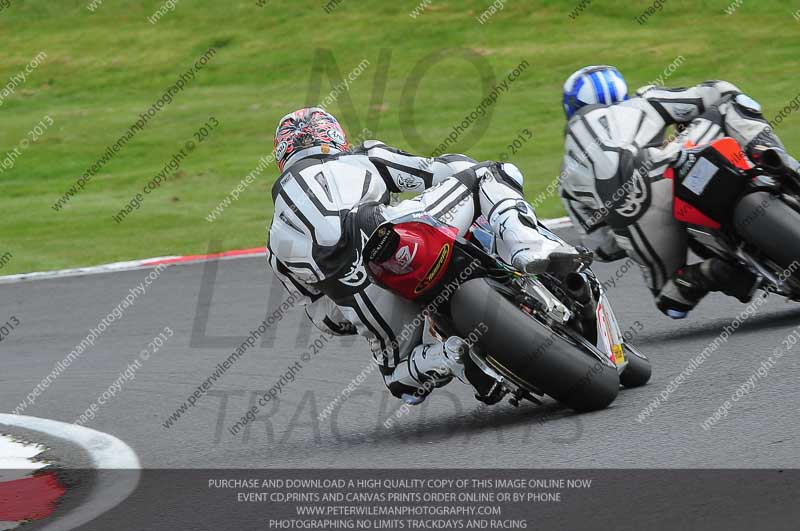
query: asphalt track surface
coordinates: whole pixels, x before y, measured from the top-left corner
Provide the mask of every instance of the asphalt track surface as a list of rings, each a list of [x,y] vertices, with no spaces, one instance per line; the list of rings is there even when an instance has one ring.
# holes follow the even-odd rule
[[[800,462],[798,417],[800,362],[800,344],[784,354],[748,395],[733,404],[728,416],[706,431],[700,424],[725,402],[800,323],[800,306],[773,296],[641,423],[636,416],[745,308],[740,302],[720,296],[709,296],[687,320],[673,322],[657,312],[636,268],[620,262],[595,267],[601,280],[616,279],[609,296],[623,328],[635,330],[633,342],[651,358],[655,370],[649,386],[623,391],[608,410],[578,416],[555,403],[484,406],[473,399],[469,388],[457,382],[435,392],[424,405],[411,410],[388,429],[382,425],[401,404],[387,393],[377,372],[372,372],[334,416],[320,421],[317,417],[369,363],[369,354],[361,338],[335,338],[306,362],[300,356],[320,336],[297,307],[267,331],[267,346],[256,343],[169,429],[162,424],[201,385],[260,322],[285,299],[261,257],[172,266],[76,361],[23,414],[68,422],[76,420],[166,326],[175,332],[162,349],[153,354],[87,426],[119,437],[136,451],[144,468],[697,468],[796,468]],[[0,285],[1,321],[15,315],[21,323],[1,344],[0,409],[10,413],[62,358],[148,274],[147,269]],[[228,429],[299,360],[303,367],[274,400],[258,410],[257,419],[234,436]],[[208,308],[207,330],[202,329],[204,307]]]

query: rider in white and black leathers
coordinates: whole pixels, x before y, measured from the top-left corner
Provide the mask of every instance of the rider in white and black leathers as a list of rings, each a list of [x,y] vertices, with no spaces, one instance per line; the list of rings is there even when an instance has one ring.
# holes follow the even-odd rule
[[[282,172],[272,191],[275,211],[269,233],[268,259],[272,269],[288,289],[302,293],[309,318],[321,329],[336,335],[358,333],[367,339],[390,392],[412,404],[424,400],[433,381],[438,387],[456,376],[463,380],[464,341],[454,337],[443,343],[424,344],[421,325],[410,334],[401,332],[420,314],[420,307],[368,281],[361,253],[364,244],[379,224],[420,210],[459,229],[463,237],[477,216],[484,214],[496,233],[497,254],[509,263],[534,273],[551,268],[557,261],[548,259],[556,252],[562,266],[580,258],[577,250],[538,233],[535,213],[522,197],[522,175],[513,164],[479,163],[463,155],[447,155],[431,159],[413,156],[377,141],[367,141],[351,150],[335,117],[316,107],[293,112],[282,119],[276,133],[276,159]],[[389,206],[390,192],[420,192],[415,198]]]
[[[779,140],[772,132],[757,103],[740,92],[736,86],[724,81],[711,81],[689,88],[670,89],[653,86],[640,88],[634,97],[628,98],[625,82],[617,70],[609,66],[592,66],[576,71],[567,81],[564,88],[564,107],[568,117],[565,133],[565,150],[559,188],[563,203],[576,226],[585,236],[584,242],[602,260],[610,261],[628,255],[638,263],[661,311],[674,318],[683,318],[710,291],[722,291],[747,302],[752,295],[754,278],[716,257],[686,266],[688,239],[685,227],[672,216],[672,181],[663,178],[667,166],[678,160],[687,141],[699,146],[728,135],[738,141],[748,155],[756,144],[783,149]],[[666,138],[667,128],[674,124],[684,130],[673,138]]]

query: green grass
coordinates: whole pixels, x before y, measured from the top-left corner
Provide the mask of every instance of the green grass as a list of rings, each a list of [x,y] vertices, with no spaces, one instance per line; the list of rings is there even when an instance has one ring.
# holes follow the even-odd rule
[[[158,255],[205,252],[211,240],[221,240],[225,249],[263,245],[272,208],[269,191],[278,169],[270,168],[213,224],[204,218],[271,149],[275,120],[292,109],[323,100],[333,82],[324,74],[318,92],[309,89],[317,49],[329,48],[343,76],[365,59],[371,64],[331,108],[353,134],[368,125],[381,140],[427,156],[483,97],[479,71],[455,54],[449,54],[422,77],[416,94],[408,94],[409,75],[430,53],[443,49],[472,48],[488,63],[498,79],[523,60],[532,64],[496,103],[484,133],[476,138],[477,123],[452,149],[480,159],[497,158],[524,127],[535,135],[513,158],[526,175],[526,194],[533,199],[559,172],[563,123],[559,88],[572,70],[590,63],[616,64],[634,88],[656,77],[680,54],[686,59],[666,84],[687,86],[708,79],[729,79],[762,103],[769,118],[800,91],[795,82],[800,27],[789,1],[747,1],[732,17],[723,13],[730,2],[671,0],[643,26],[634,21],[651,2],[595,1],[574,21],[568,15],[575,6],[571,0],[507,1],[503,9],[482,25],[475,19],[491,2],[434,0],[415,20],[408,15],[418,1],[389,2],[344,0],[328,15],[323,10],[324,1],[268,2],[262,9],[254,1],[183,0],[154,26],[145,20],[162,2],[107,0],[93,13],[86,10],[87,0],[14,0],[0,15],[4,51],[0,63],[0,88],[41,50],[48,58],[0,107],[0,155],[16,146],[46,114],[56,122],[43,137],[24,151],[12,169],[0,172],[0,253],[11,252],[13,257],[0,274],[68,267]],[[50,207],[118,136],[210,45],[218,51],[207,67],[58,213]],[[185,160],[180,171],[147,199],[141,209],[118,225],[112,219],[211,115],[222,125]],[[777,129],[790,148],[800,148],[800,131],[795,131],[796,116],[792,115]],[[400,115],[410,116],[403,99],[413,102],[419,141],[404,135]],[[377,102],[372,100],[376,75],[385,65],[388,70],[384,95]],[[563,215],[557,199],[549,198],[538,210],[543,217]],[[389,64],[380,63],[380,49],[391,51]],[[370,108],[378,123],[366,123]]]

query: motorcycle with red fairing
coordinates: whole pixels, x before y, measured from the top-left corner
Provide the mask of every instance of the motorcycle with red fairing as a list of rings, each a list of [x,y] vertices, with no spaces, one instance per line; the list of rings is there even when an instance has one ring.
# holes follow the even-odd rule
[[[379,225],[366,244],[363,255],[371,281],[425,308],[427,331],[442,341],[453,335],[470,339],[469,353],[464,357],[465,373],[479,400],[492,404],[506,397],[515,405],[525,399],[539,404],[545,395],[577,411],[599,410],[609,406],[617,397],[620,386],[635,387],[646,384],[651,374],[650,360],[624,338],[601,284],[591,269],[591,255],[585,255],[577,268],[565,274],[545,273],[533,275],[516,270],[493,253],[493,233],[482,216],[475,222],[466,237],[458,237],[458,230],[421,212]],[[540,225],[539,230],[548,237],[558,240],[556,235]]]
[[[706,145],[698,146],[687,145],[681,157],[666,171],[665,176],[674,182],[673,216],[687,225],[691,250],[702,258],[718,257],[751,274],[752,280],[748,285],[747,299],[757,290],[778,294],[792,300],[800,300],[800,164],[780,148],[755,145],[747,157],[736,139],[725,137]]]

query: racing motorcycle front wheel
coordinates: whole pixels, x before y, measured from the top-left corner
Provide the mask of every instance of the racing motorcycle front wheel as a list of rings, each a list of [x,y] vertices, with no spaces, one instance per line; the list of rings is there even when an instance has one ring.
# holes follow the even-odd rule
[[[464,338],[477,329],[487,330],[479,338],[476,345],[490,366],[517,385],[538,394],[546,394],[574,410],[584,412],[604,409],[614,401],[619,391],[620,379],[616,368],[611,361],[592,351],[590,343],[569,328],[552,328],[502,294],[493,282],[483,278],[467,281],[452,295],[451,310],[453,325]]]

